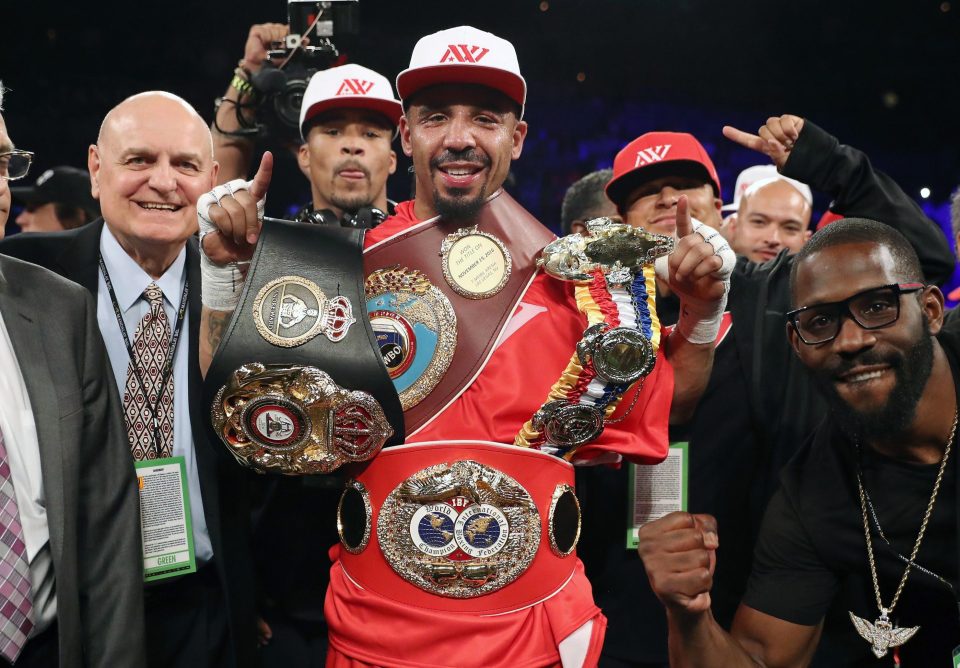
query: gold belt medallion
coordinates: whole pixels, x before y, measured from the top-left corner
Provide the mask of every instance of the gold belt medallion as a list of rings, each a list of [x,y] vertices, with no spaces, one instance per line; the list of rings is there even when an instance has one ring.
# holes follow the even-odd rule
[[[529,493],[515,480],[506,474],[472,460],[430,466],[414,474],[393,490],[382,505],[377,524],[378,541],[388,563],[400,576],[425,591],[453,598],[470,598],[496,591],[513,581],[527,569],[539,547],[541,528],[539,513]]]
[[[380,404],[367,392],[345,390],[337,385],[327,373],[313,367],[251,363],[238,368],[217,394],[211,411],[215,430],[237,460],[258,471],[291,474],[329,473],[347,462],[365,461],[376,455],[393,432]]]

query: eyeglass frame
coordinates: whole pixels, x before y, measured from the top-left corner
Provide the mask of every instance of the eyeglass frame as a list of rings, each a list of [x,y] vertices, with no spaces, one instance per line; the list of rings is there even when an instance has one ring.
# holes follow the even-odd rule
[[[0,179],[8,181],[14,181],[26,177],[32,164],[32,161],[35,154],[34,152],[20,149],[11,149],[13,150],[0,152],[0,158],[12,155],[21,155],[26,156],[28,160],[26,169],[22,175],[14,177],[0,175]]]
[[[923,283],[913,282],[882,285],[870,288],[858,292],[843,300],[810,305],[789,311],[784,316],[797,334],[801,342],[807,345],[818,345],[835,340],[839,335],[842,328],[842,318],[846,315],[862,329],[870,331],[888,327],[899,320],[901,310],[899,298],[903,295],[924,290],[927,286]],[[893,320],[883,324],[874,326],[866,326],[859,321],[850,306],[850,302],[868,293],[884,289],[896,290],[897,296],[897,313]],[[807,341],[801,332],[797,321],[799,314],[812,309],[826,307],[824,306],[837,307],[840,318],[834,335],[829,338],[823,340],[812,342]]]

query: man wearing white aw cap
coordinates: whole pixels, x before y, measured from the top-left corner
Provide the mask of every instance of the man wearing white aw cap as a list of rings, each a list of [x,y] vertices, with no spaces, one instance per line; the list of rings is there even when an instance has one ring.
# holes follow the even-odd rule
[[[307,220],[311,212],[323,212],[323,222],[335,222],[371,207],[386,213],[391,213],[386,190],[387,179],[396,170],[396,156],[391,147],[402,110],[389,81],[377,72],[356,64],[347,64],[320,71],[313,75],[304,93],[299,122],[303,143],[297,151],[299,167],[311,182],[311,201],[297,218]],[[252,116],[252,90],[249,78],[262,67],[271,43],[282,41],[288,30],[286,25],[269,23],[251,26],[244,53],[231,84],[218,107],[213,129],[216,157],[222,167],[219,182],[224,183],[245,176],[253,154],[254,141],[248,136],[239,133],[238,114]]]
[[[300,130],[305,143],[299,149],[298,160],[300,167],[310,178],[314,210],[330,209],[338,217],[370,206],[388,212],[386,181],[396,171],[396,153],[390,148],[402,111],[388,80],[380,74],[356,64],[349,64],[318,72],[312,77],[304,95],[300,116]]]
[[[606,624],[576,554],[580,510],[573,494],[573,463],[659,462],[667,453],[667,421],[674,389],[673,372],[652,316],[653,265],[627,287],[610,287],[599,272],[583,291],[538,270],[535,260],[554,236],[501,189],[513,160],[520,157],[528,127],[522,119],[527,91],[512,44],[492,34],[464,25],[423,37],[415,46],[409,67],[398,76],[397,87],[404,105],[399,137],[416,173],[415,200],[398,204],[395,215],[365,235],[368,310],[378,336],[390,344],[380,348],[404,406],[405,445],[385,448],[356,471],[337,513],[341,544],[331,551],[333,564],[324,613],[330,632],[327,666],[583,666],[597,663]],[[214,191],[198,209],[206,254],[212,258],[223,248],[241,249],[231,259],[247,259],[260,232],[256,205],[271,177],[268,160],[245,190]],[[642,382],[610,383],[576,361],[575,349],[590,322],[588,311],[648,338],[652,369]],[[684,238],[670,260],[672,274],[685,262],[688,283],[677,288],[718,300],[724,291],[712,245]],[[204,276],[206,341],[215,346],[242,287],[214,268]],[[576,416],[597,417],[594,428]]]

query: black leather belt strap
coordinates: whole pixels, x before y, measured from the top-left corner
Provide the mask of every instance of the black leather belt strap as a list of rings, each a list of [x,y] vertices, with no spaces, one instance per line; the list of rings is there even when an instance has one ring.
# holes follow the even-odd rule
[[[241,365],[253,363],[314,366],[327,373],[342,389],[366,391],[378,401],[395,433],[386,445],[402,444],[405,434],[402,408],[397,393],[384,365],[367,315],[364,288],[362,249],[364,231],[338,227],[309,225],[287,221],[267,220],[263,226],[259,242],[251,263],[240,302],[227,328],[204,381],[204,402],[208,411],[217,392]],[[322,333],[293,348],[273,345],[262,336],[255,325],[253,304],[260,290],[272,280],[288,276],[301,277],[315,283],[328,299],[339,295],[350,300],[356,321],[341,340],[333,342]]]

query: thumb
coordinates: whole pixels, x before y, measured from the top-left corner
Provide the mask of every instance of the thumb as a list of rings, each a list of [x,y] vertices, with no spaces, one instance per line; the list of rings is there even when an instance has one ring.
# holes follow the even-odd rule
[[[681,195],[678,200],[676,216],[676,230],[677,238],[681,239],[693,233],[693,227],[689,209],[688,199],[686,195]]]
[[[273,168],[273,157],[271,151],[267,151],[263,154],[259,168],[252,181],[249,190],[250,194],[258,201],[265,198],[271,181]]]

